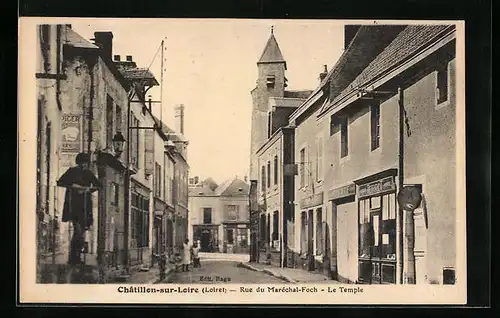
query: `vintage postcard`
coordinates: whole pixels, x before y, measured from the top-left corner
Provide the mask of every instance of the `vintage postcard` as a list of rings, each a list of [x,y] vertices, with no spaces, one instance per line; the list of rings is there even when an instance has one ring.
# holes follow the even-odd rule
[[[465,122],[464,21],[186,19],[19,18],[19,283],[21,303],[285,304],[466,304]]]

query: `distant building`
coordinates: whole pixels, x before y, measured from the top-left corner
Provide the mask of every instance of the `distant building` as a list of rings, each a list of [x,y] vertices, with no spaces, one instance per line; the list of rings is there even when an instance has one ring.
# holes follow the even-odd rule
[[[213,252],[217,251],[231,253],[248,253],[249,245],[249,203],[248,199],[249,185],[247,181],[236,178],[227,180],[220,185],[210,178],[189,186],[190,233],[189,237],[194,241],[200,241],[200,245],[202,251]]]

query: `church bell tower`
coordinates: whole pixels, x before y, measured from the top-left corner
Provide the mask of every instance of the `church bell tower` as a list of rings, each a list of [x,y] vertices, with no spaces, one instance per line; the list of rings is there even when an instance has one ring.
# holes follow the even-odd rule
[[[253,105],[252,110],[250,169],[250,180],[258,180],[259,174],[258,159],[256,153],[259,148],[264,144],[268,137],[268,123],[269,101],[269,97],[283,97],[287,80],[285,76],[285,72],[287,68],[286,62],[283,57],[276,39],[274,35],[274,29],[272,26],[270,36],[260,57],[257,63],[258,71],[258,77],[256,82],[256,86],[251,92]]]

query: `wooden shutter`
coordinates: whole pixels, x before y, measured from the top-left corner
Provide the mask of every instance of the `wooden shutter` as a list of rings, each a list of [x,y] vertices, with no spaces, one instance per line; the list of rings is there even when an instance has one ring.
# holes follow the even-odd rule
[[[146,175],[152,175],[154,172],[154,163],[155,165],[154,156],[154,131],[146,128],[145,133],[145,161],[144,170]]]

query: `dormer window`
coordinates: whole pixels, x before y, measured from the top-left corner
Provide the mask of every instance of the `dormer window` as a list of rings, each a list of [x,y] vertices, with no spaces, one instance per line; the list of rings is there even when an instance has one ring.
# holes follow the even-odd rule
[[[273,75],[268,75],[266,79],[266,86],[269,88],[274,88],[275,84],[275,76]]]

